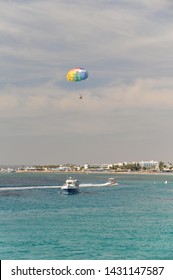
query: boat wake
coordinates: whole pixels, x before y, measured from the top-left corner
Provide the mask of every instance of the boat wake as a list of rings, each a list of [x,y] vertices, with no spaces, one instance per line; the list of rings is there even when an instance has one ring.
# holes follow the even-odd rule
[[[40,189],[60,189],[63,187],[59,185],[57,186],[33,186],[17,187],[0,187],[0,191],[10,191],[23,190]],[[92,183],[80,184],[79,186],[80,188],[95,187],[114,186],[109,184],[111,183],[107,182],[105,183],[98,184]],[[113,185],[118,185],[118,183],[117,183]]]
[[[113,184],[115,185],[110,185],[110,183],[108,182],[100,184],[86,183],[88,184],[80,184],[80,187],[98,187],[111,186],[118,185],[118,183]]]
[[[25,187],[0,187],[0,191],[4,191],[13,190],[13,191],[18,190],[23,190],[38,189],[59,189],[62,187],[60,186],[29,186]]]

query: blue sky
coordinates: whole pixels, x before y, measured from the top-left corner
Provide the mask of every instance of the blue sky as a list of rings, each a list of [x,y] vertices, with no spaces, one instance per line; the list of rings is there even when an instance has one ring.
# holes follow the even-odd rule
[[[9,0],[0,2],[0,63],[0,144],[1,164],[21,164],[98,163],[114,163],[124,161],[157,160],[173,162],[171,151],[173,134],[172,129],[173,107],[173,6],[172,1],[166,0],[109,0],[90,0],[86,1],[78,0],[43,0],[25,1]],[[74,67],[85,67],[89,73],[89,79],[79,83],[69,83],[65,78],[67,71]],[[79,93],[83,95],[82,101],[78,97]]]

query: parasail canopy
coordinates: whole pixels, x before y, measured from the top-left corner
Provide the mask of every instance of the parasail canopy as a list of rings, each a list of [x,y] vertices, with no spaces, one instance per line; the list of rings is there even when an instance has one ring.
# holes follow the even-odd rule
[[[70,70],[69,70],[66,76],[67,80],[69,81],[76,82],[84,80],[88,78],[88,71],[86,69],[82,68],[74,68]]]

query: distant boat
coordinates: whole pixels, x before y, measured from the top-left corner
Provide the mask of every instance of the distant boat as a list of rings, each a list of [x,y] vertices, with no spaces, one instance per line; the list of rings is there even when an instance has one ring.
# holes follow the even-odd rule
[[[115,179],[116,178],[108,178],[108,180],[107,185],[111,186],[118,185],[118,184]]]
[[[74,194],[79,192],[79,181],[75,179],[74,179],[71,177],[69,177],[66,181],[64,185],[61,187],[61,191],[62,189],[63,193],[68,194]]]
[[[167,184],[169,182],[167,180],[163,183]]]

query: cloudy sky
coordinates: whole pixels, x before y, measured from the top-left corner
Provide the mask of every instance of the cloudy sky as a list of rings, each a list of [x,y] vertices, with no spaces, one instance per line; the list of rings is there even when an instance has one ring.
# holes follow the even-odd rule
[[[0,0],[0,164],[46,164],[75,163],[79,164],[90,163],[113,163],[125,161],[155,160],[167,162],[173,162],[172,144],[173,135],[173,4],[171,0],[32,0]],[[69,69],[82,66],[89,71],[89,78],[83,82],[73,83],[67,81],[65,76]],[[84,95],[82,100],[78,99],[79,94]]]

